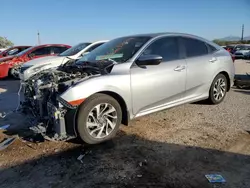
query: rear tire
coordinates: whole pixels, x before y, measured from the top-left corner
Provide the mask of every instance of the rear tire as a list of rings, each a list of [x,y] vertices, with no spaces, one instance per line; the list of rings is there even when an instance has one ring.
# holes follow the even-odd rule
[[[208,101],[212,104],[217,104],[221,103],[224,99],[228,90],[228,81],[226,77],[222,74],[218,74],[214,79],[210,88],[209,92],[209,96]]]
[[[122,112],[121,108],[119,104],[115,99],[108,95],[104,94],[95,94],[89,98],[85,101],[83,103],[79,108],[77,119],[77,130],[80,138],[85,142],[89,144],[97,144],[109,140],[115,136],[118,130],[121,123],[122,117]]]

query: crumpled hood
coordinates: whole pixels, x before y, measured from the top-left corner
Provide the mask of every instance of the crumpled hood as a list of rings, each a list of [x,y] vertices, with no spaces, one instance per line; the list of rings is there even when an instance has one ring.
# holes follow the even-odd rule
[[[6,56],[8,57],[0,58],[0,63],[3,62],[11,60],[15,58],[15,56]]]
[[[35,74],[36,74],[44,70],[51,69],[51,68],[55,68],[68,61],[70,60],[66,57],[54,56],[50,57],[46,57],[33,60],[30,61],[22,65],[21,70],[23,69],[23,74],[24,74],[22,79],[25,80],[29,79],[29,78]],[[40,70],[35,70],[38,69]]]
[[[24,64],[24,66],[28,66],[28,67],[36,65],[40,66],[41,65],[55,62],[59,62],[57,61],[61,62],[64,57],[54,56],[47,56],[49,57],[44,57],[32,60],[29,61]]]

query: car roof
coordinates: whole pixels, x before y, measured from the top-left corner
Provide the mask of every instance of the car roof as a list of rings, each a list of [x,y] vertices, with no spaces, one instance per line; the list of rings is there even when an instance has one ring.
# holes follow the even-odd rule
[[[185,33],[173,32],[162,32],[158,33],[154,33],[142,34],[138,34],[127,36],[130,37],[141,37],[139,36],[144,37],[150,37],[152,38],[161,36],[174,35],[183,36],[200,38],[202,38],[194,35],[193,35]]]
[[[126,36],[127,37],[147,37],[154,38],[164,36],[179,36],[191,38],[196,38],[194,39],[200,40],[209,44],[217,48],[218,49],[219,49],[222,47],[218,45],[207,39],[194,35],[186,33],[174,32],[161,32],[159,33],[153,33],[145,34],[141,34]]]
[[[72,47],[70,45],[62,44],[45,44],[41,45],[37,45],[33,47],[40,47],[53,46],[63,46]]]
[[[14,46],[10,48],[20,48],[27,47],[31,47],[31,45],[22,45],[18,46]]]

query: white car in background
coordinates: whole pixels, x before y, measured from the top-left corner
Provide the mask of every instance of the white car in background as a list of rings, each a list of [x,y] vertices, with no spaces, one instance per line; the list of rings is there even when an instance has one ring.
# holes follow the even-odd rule
[[[3,50],[7,50],[4,48],[0,48],[0,52],[5,51]]]
[[[57,56],[50,56],[32,60],[26,63],[21,66],[19,74],[19,78],[24,81],[25,81],[34,75],[41,71],[52,68],[55,68],[67,62],[72,59],[75,60],[79,59],[79,58],[93,50],[99,46],[107,42],[107,40],[101,40],[103,41],[99,41],[92,43],[87,42],[83,43],[80,43],[65,51]]]

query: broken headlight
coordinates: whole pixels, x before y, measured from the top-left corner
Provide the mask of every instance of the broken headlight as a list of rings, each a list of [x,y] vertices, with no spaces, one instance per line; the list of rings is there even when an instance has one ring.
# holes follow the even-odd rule
[[[58,95],[57,100],[59,103],[62,103],[60,104],[66,107],[71,109],[75,109],[76,107],[77,106],[73,106],[70,104],[65,100],[59,96]]]

